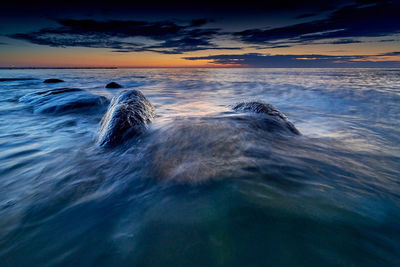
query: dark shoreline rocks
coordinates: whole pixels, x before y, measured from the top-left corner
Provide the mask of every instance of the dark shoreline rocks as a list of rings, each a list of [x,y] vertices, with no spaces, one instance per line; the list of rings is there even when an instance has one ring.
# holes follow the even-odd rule
[[[263,101],[256,100],[254,101],[249,101],[238,103],[234,106],[233,105],[233,110],[237,112],[251,113],[260,114],[266,114],[263,118],[265,120],[267,128],[270,130],[279,129],[283,129],[288,131],[294,134],[299,135],[301,134],[291,121],[285,116],[282,112],[272,105]]]
[[[109,102],[107,98],[103,96],[92,94],[82,89],[74,88],[59,88],[55,89],[37,92],[26,95],[20,98],[20,102],[28,104],[32,106],[34,113],[60,113],[73,111],[87,109],[98,108],[106,106]]]
[[[38,80],[35,78],[0,78],[0,82],[15,81],[19,81],[34,80]]]
[[[57,83],[64,82],[64,81],[60,79],[56,79],[52,78],[51,79],[47,79],[42,82],[45,83]]]
[[[111,89],[123,88],[123,86],[115,82],[111,82],[109,83],[104,87]]]
[[[103,117],[100,126],[100,130],[98,140],[99,146],[110,146],[117,145],[128,139],[145,131],[149,123],[151,122],[155,115],[153,106],[141,92],[137,90],[125,90],[113,98],[107,111]]]

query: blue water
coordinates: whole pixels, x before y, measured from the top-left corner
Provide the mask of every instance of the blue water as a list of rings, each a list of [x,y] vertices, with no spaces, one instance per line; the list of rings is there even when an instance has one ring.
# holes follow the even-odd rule
[[[0,82],[0,266],[72,265],[81,266],[262,266],[268,265],[309,266],[349,265],[354,266],[400,266],[400,69],[173,69],[39,70],[0,70],[0,78],[38,78],[34,80]],[[18,100],[26,94],[55,88],[80,88],[110,99],[124,89],[105,89],[105,84],[113,80],[129,88],[140,89],[156,108],[157,117],[146,133],[114,148],[100,148],[96,142],[100,121],[106,109],[48,114],[36,114],[31,106]],[[230,107],[241,100],[264,100],[281,110],[303,135],[287,136],[250,127],[246,120],[234,120]],[[66,82],[58,84],[42,84],[46,78],[60,78]]]

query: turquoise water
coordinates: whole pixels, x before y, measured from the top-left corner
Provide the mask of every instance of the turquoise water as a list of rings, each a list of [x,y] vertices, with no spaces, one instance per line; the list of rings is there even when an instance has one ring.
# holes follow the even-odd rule
[[[0,70],[0,78],[37,78],[33,80],[0,82],[0,266],[30,266],[34,265],[121,266],[260,266],[271,265],[304,266],[348,265],[359,266],[400,266],[400,69],[155,69],[59,70],[39,69],[34,70]],[[93,94],[111,98],[124,89],[106,89],[104,85],[113,80],[129,88],[139,89],[155,106],[157,116],[147,133],[115,148],[100,148],[96,142],[100,121],[107,107],[91,110],[82,110],[53,114],[34,112],[34,107],[18,100],[32,92],[65,87],[84,89]],[[230,107],[237,102],[255,99],[263,100],[282,110],[301,132],[302,136],[287,136],[253,127],[250,117],[234,117]],[[58,84],[42,84],[46,78],[60,78],[66,82]]]

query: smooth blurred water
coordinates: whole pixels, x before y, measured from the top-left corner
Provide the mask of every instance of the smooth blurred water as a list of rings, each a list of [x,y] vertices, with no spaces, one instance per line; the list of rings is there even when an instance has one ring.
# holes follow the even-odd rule
[[[161,266],[260,266],[271,265],[304,266],[350,265],[357,266],[400,266],[400,69],[125,69],[103,70],[45,70],[0,70],[0,78],[31,77],[38,80],[0,82],[0,266],[70,265],[85,266]],[[33,92],[62,87],[81,88],[111,99],[123,89],[104,89],[105,83],[115,81],[129,88],[138,88],[155,105],[157,117],[146,135],[134,138],[122,146],[109,149],[100,148],[96,143],[100,120],[105,111],[55,114],[33,114],[32,107],[18,101],[20,97]],[[251,116],[233,117],[230,106],[240,101],[260,99],[272,104],[285,113],[301,132],[302,136],[286,136],[252,127]],[[59,78],[66,81],[61,84],[42,84],[45,78]]]

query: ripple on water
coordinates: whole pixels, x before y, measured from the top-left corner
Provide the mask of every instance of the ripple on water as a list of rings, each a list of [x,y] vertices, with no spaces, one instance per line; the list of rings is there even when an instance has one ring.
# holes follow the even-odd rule
[[[7,266],[50,265],[207,265],[358,265],[397,266],[400,261],[400,201],[399,164],[400,76],[398,70],[324,69],[122,69],[118,70],[0,70],[2,77],[31,77],[39,80],[0,83],[0,110],[0,262]],[[137,86],[155,106],[157,115],[147,133],[112,149],[97,147],[96,140],[103,111],[49,115],[32,113],[32,109],[15,101],[26,94],[60,88],[40,82],[46,77],[56,77],[64,80],[67,87],[84,89],[93,94],[111,98],[121,91],[103,88],[108,82],[115,81],[128,88]],[[256,117],[232,113],[231,105],[245,100],[263,100],[279,108],[303,134],[295,137],[265,127]]]

